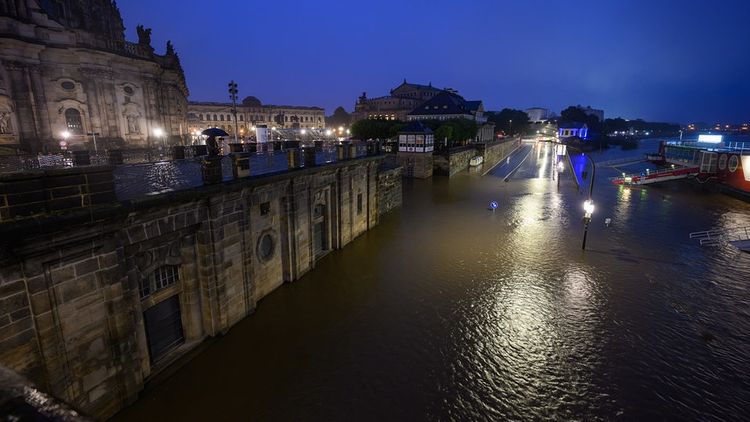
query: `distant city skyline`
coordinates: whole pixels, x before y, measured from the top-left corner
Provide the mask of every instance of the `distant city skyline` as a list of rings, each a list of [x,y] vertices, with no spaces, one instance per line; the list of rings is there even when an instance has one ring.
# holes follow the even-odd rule
[[[240,98],[253,95],[265,103],[322,106],[329,115],[339,105],[351,112],[358,96],[364,91],[371,97],[385,95],[405,78],[411,82],[454,88],[467,98],[483,99],[486,109],[545,107],[558,113],[566,106],[579,104],[604,109],[606,117],[641,118],[654,121],[743,123],[750,119],[750,60],[744,40],[750,39],[750,5],[740,0],[726,0],[721,7],[696,0],[658,3],[639,0],[618,4],[585,0],[536,6],[519,1],[500,2],[476,1],[468,5],[444,1],[411,1],[407,3],[385,0],[365,7],[341,1],[297,2],[291,1],[238,3],[222,0],[209,3],[133,0],[119,4],[125,21],[127,38],[134,40],[137,23],[153,28],[154,48],[163,52],[167,40],[172,40],[184,66],[192,101],[228,101],[227,82],[238,81]]]

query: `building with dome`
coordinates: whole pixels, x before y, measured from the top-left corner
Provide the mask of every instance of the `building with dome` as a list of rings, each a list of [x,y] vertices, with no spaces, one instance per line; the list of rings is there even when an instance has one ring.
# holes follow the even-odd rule
[[[33,153],[58,149],[62,147],[94,149],[94,137],[99,147],[119,147],[132,148],[181,143],[188,140],[187,115],[188,91],[179,59],[172,45],[168,42],[164,54],[158,54],[151,45],[151,30],[138,25],[138,43],[125,40],[123,21],[115,2],[110,0],[0,0],[0,153],[28,152]]]
[[[247,96],[237,106],[237,130],[239,130],[239,137],[248,137],[252,135],[254,126],[264,125],[268,127],[309,129],[325,127],[325,110],[321,107],[309,106],[265,105],[257,98],[253,96]],[[235,128],[235,123],[232,103],[210,102],[192,102],[188,103],[188,117],[190,133],[197,139],[197,135],[206,128],[218,127],[233,135]]]

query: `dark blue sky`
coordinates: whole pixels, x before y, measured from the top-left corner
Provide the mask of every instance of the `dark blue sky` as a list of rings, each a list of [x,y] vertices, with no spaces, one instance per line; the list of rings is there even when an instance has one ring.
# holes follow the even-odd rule
[[[486,109],[548,107],[558,112],[570,103],[605,109],[606,116],[682,122],[750,122],[750,0],[537,0],[454,1],[432,0],[380,0],[375,2],[332,0],[286,1],[172,0],[120,0],[129,39],[136,40],[135,26],[140,23],[153,28],[153,45],[162,53],[167,39],[171,39],[183,62],[192,100],[227,100],[226,85],[231,78],[238,82],[241,96],[254,95],[266,103],[324,106],[329,113],[339,104],[350,110],[363,90],[370,96],[384,95],[403,80],[457,89],[468,99],[483,99]]]

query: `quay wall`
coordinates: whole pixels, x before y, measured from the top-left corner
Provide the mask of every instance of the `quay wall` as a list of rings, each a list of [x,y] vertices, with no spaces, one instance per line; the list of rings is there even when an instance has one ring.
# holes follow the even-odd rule
[[[508,141],[491,141],[484,143],[479,143],[455,149],[446,154],[435,154],[433,159],[434,163],[434,170],[435,174],[444,175],[451,177],[468,168],[470,160],[474,157],[479,156],[483,156],[483,162],[482,167],[488,169],[492,168],[508,156],[520,146],[520,138]]]
[[[378,215],[381,216],[402,205],[403,197],[402,181],[403,173],[403,168],[399,166],[389,168],[381,168],[378,174]]]
[[[0,226],[0,363],[28,378],[39,387],[95,418],[107,418],[135,399],[147,381],[209,337],[221,335],[255,310],[261,299],[284,283],[295,281],[316,266],[316,262],[332,250],[339,249],[378,223],[380,214],[400,204],[400,172],[394,169],[379,175],[380,157],[373,157],[217,184],[125,202],[96,203],[85,199],[88,189],[78,176],[82,170],[72,169],[64,176],[77,187],[64,190],[72,198],[69,210],[51,211],[55,188],[46,181],[40,186],[33,176],[0,184],[5,209]],[[6,191],[18,181],[37,186],[37,194],[22,198]],[[31,210],[7,203],[8,197],[34,203]],[[97,171],[95,181],[108,179]]]
[[[484,160],[483,167],[487,169],[490,169],[496,166],[499,162],[507,157],[521,146],[520,140],[502,141],[492,141],[478,146],[478,155],[482,155]]]
[[[459,172],[468,168],[470,160],[477,155],[477,149],[473,147],[462,147],[445,154],[434,154],[433,161],[434,168],[433,173],[451,177]]]

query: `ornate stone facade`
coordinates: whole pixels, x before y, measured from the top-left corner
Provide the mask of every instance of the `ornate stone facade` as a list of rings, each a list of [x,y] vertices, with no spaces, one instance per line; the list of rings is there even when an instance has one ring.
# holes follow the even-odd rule
[[[408,113],[427,101],[445,91],[434,87],[431,84],[427,85],[412,84],[404,80],[403,83],[390,91],[390,95],[381,97],[371,98],[367,98],[366,93],[364,93],[358,98],[353,116],[354,120],[368,119],[372,118],[377,119],[406,121]]]
[[[125,41],[123,21],[115,4],[112,0],[0,0],[0,153],[18,150],[32,152],[58,149],[62,140],[73,148],[93,148],[92,133],[96,134],[98,146],[145,147],[158,143],[179,143],[187,139],[187,101],[188,91],[179,59],[172,45],[168,42],[166,55],[156,54],[150,43],[151,30],[138,26],[138,44]],[[168,139],[156,138],[154,129],[160,129]]]
[[[246,97],[237,107],[237,128],[240,137],[249,137],[254,136],[253,126],[264,125],[268,127],[309,129],[325,127],[325,111],[322,107],[308,106],[269,105],[262,104],[256,97]],[[204,129],[214,127],[220,128],[231,134],[235,132],[235,124],[233,112],[233,107],[231,103],[208,102],[189,102],[188,107],[189,130],[194,137]]]

